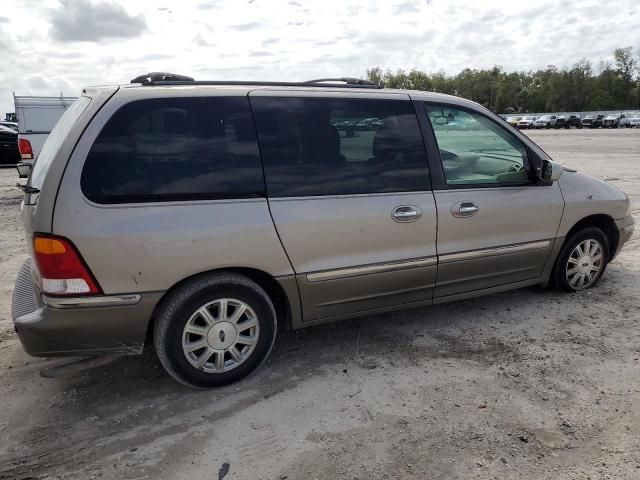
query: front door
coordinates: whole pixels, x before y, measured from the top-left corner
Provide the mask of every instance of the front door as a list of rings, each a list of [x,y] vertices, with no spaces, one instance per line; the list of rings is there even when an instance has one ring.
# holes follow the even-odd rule
[[[438,213],[438,245],[439,262],[437,284],[434,297],[441,297],[530,280],[540,276],[551,252],[563,211],[564,202],[557,182],[550,186],[538,185],[533,178],[528,152],[525,146],[512,132],[489,117],[473,110],[448,105],[424,104],[438,147],[441,169],[434,192]]]
[[[289,92],[260,90],[250,93],[264,167],[270,209],[278,234],[294,268],[299,286],[305,321],[318,321],[397,305],[431,301],[436,275],[436,208],[429,181],[427,159],[416,115],[409,97],[397,94],[335,93],[331,97],[315,92]]]

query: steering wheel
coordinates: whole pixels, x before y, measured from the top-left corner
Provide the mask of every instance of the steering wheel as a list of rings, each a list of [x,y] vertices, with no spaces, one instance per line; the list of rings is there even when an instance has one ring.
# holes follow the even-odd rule
[[[505,169],[498,172],[499,174],[512,173],[516,173],[524,170],[524,166],[522,164],[514,163]]]

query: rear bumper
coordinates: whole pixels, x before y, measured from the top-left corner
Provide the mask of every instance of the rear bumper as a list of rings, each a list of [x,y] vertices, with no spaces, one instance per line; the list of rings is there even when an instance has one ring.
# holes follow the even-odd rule
[[[26,352],[33,356],[83,356],[136,354],[141,353],[149,324],[154,309],[163,293],[157,292],[134,295],[54,299],[43,297],[38,290],[31,276],[30,261],[26,261],[20,271],[15,286],[13,298],[13,318],[15,329]]]

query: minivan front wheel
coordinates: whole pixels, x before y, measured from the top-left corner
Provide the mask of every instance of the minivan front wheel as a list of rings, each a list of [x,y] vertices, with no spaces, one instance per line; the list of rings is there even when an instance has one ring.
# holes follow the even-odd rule
[[[559,255],[555,269],[555,280],[557,285],[565,290],[574,292],[583,290],[592,287],[600,279],[607,265],[609,248],[606,235],[599,229],[595,227],[588,227],[577,232],[565,243]]]
[[[172,292],[161,304],[154,330],[154,344],[160,361],[169,374],[182,383],[195,388],[210,388],[231,383],[241,379],[257,368],[267,358],[275,339],[277,323],[274,307],[266,292],[257,284],[246,277],[234,273],[211,274],[189,281]]]

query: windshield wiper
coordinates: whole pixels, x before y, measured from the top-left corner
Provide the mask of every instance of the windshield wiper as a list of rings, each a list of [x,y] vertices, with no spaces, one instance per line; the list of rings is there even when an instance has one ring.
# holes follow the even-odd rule
[[[29,194],[35,194],[40,193],[40,189],[27,185],[23,185],[19,183],[16,183],[16,186],[21,189],[24,193]]]

